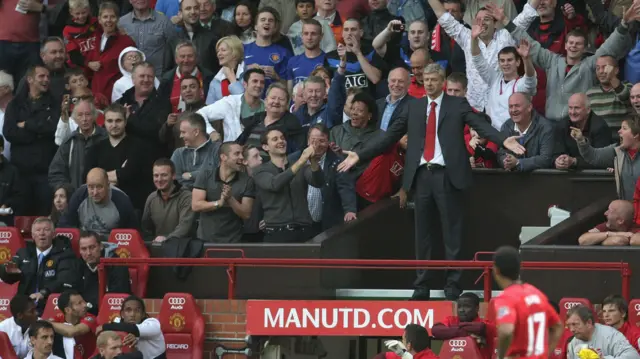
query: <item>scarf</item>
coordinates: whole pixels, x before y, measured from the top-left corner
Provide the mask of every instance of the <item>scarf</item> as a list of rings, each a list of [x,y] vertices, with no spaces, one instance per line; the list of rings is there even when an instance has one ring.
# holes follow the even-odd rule
[[[181,96],[181,91],[180,84],[182,77],[178,67],[176,67],[172,89],[170,97],[170,101],[172,106],[172,113],[183,112],[186,106]],[[200,84],[200,92],[201,98],[204,98],[203,83],[202,73],[196,67],[191,74],[193,76],[197,78]]]

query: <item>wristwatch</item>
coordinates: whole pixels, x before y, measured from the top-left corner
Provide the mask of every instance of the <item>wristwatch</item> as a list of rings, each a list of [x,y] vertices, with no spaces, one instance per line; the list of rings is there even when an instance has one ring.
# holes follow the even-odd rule
[[[215,209],[218,209],[220,207],[219,202],[220,201],[215,201],[213,202]]]

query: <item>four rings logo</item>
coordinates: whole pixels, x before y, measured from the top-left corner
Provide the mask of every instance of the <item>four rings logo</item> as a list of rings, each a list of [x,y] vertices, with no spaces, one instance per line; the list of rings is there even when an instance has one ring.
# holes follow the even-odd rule
[[[57,234],[61,236],[68,237],[66,238],[73,239],[74,235],[70,232],[58,232]]]
[[[173,310],[178,309],[183,309],[183,305],[186,303],[186,299],[181,297],[170,297],[169,299],[168,297],[168,302],[170,305],[171,307],[169,308]]]
[[[132,235],[129,233],[117,233],[115,236],[115,240],[120,241],[128,241],[132,239]]]
[[[6,307],[10,305],[10,300],[5,298],[1,299],[0,300],[0,307],[5,307]],[[1,309],[3,308],[0,308]]]
[[[634,310],[635,310],[639,312],[640,312],[640,303],[636,304],[635,303]]]
[[[453,347],[465,347],[467,343],[466,340],[462,339],[452,339],[454,340],[449,340],[449,345]]]
[[[107,303],[110,307],[110,310],[114,310],[117,311],[121,310],[121,307],[124,300],[124,298],[108,298]]]
[[[11,239],[12,235],[11,232],[3,231],[1,232],[0,233],[0,239]]]
[[[584,303],[576,302],[568,302],[564,304],[564,308],[566,309],[570,309],[576,306],[584,305],[582,304]]]

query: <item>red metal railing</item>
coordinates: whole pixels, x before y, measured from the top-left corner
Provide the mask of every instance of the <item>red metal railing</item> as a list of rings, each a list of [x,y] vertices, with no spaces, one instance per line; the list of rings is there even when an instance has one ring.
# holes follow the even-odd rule
[[[100,298],[105,295],[106,274],[104,269],[106,265],[124,266],[146,264],[153,266],[227,266],[228,286],[228,299],[234,299],[236,283],[236,268],[243,267],[316,268],[339,269],[377,269],[406,270],[424,268],[440,270],[453,269],[469,269],[482,270],[482,274],[484,289],[484,297],[487,302],[491,297],[492,280],[491,271],[493,263],[489,261],[402,260],[341,259],[277,258],[246,258],[242,252],[242,258],[114,258],[102,258],[98,266]],[[567,270],[590,271],[619,271],[622,279],[622,295],[626,300],[630,300],[630,284],[631,270],[629,264],[625,262],[521,262],[522,268],[530,270]]]

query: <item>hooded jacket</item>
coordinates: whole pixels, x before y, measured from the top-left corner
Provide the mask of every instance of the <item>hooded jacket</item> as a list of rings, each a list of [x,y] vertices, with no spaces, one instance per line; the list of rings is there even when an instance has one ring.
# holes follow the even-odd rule
[[[101,127],[94,126],[94,130],[90,136],[86,138],[77,130],[60,145],[49,167],[48,179],[50,187],[55,188],[64,183],[70,183],[74,188],[78,188],[85,183],[84,172],[85,174],[85,156],[88,148],[104,138],[107,138],[106,130]]]
[[[121,51],[118,57],[118,65],[120,72],[122,76],[113,84],[112,93],[106,98],[111,98],[111,101],[114,102],[118,101],[126,91],[133,87],[133,82],[131,77],[131,73],[125,70],[123,66],[123,58],[125,54],[129,52],[136,51],[141,54],[143,62],[147,59],[144,53],[135,47],[135,43],[134,46],[127,47]],[[160,82],[156,77],[154,80],[154,84],[156,89],[160,86]]]
[[[93,49],[85,54],[85,66],[94,61],[100,62],[100,69],[93,73],[93,78],[91,84],[93,94],[101,93],[107,98],[111,97],[114,84],[119,78],[123,76],[121,70],[121,53],[124,49],[135,46],[134,42],[128,35],[117,32],[107,38],[104,50],[101,51],[100,46],[103,33],[101,30],[96,35],[96,43]]]

